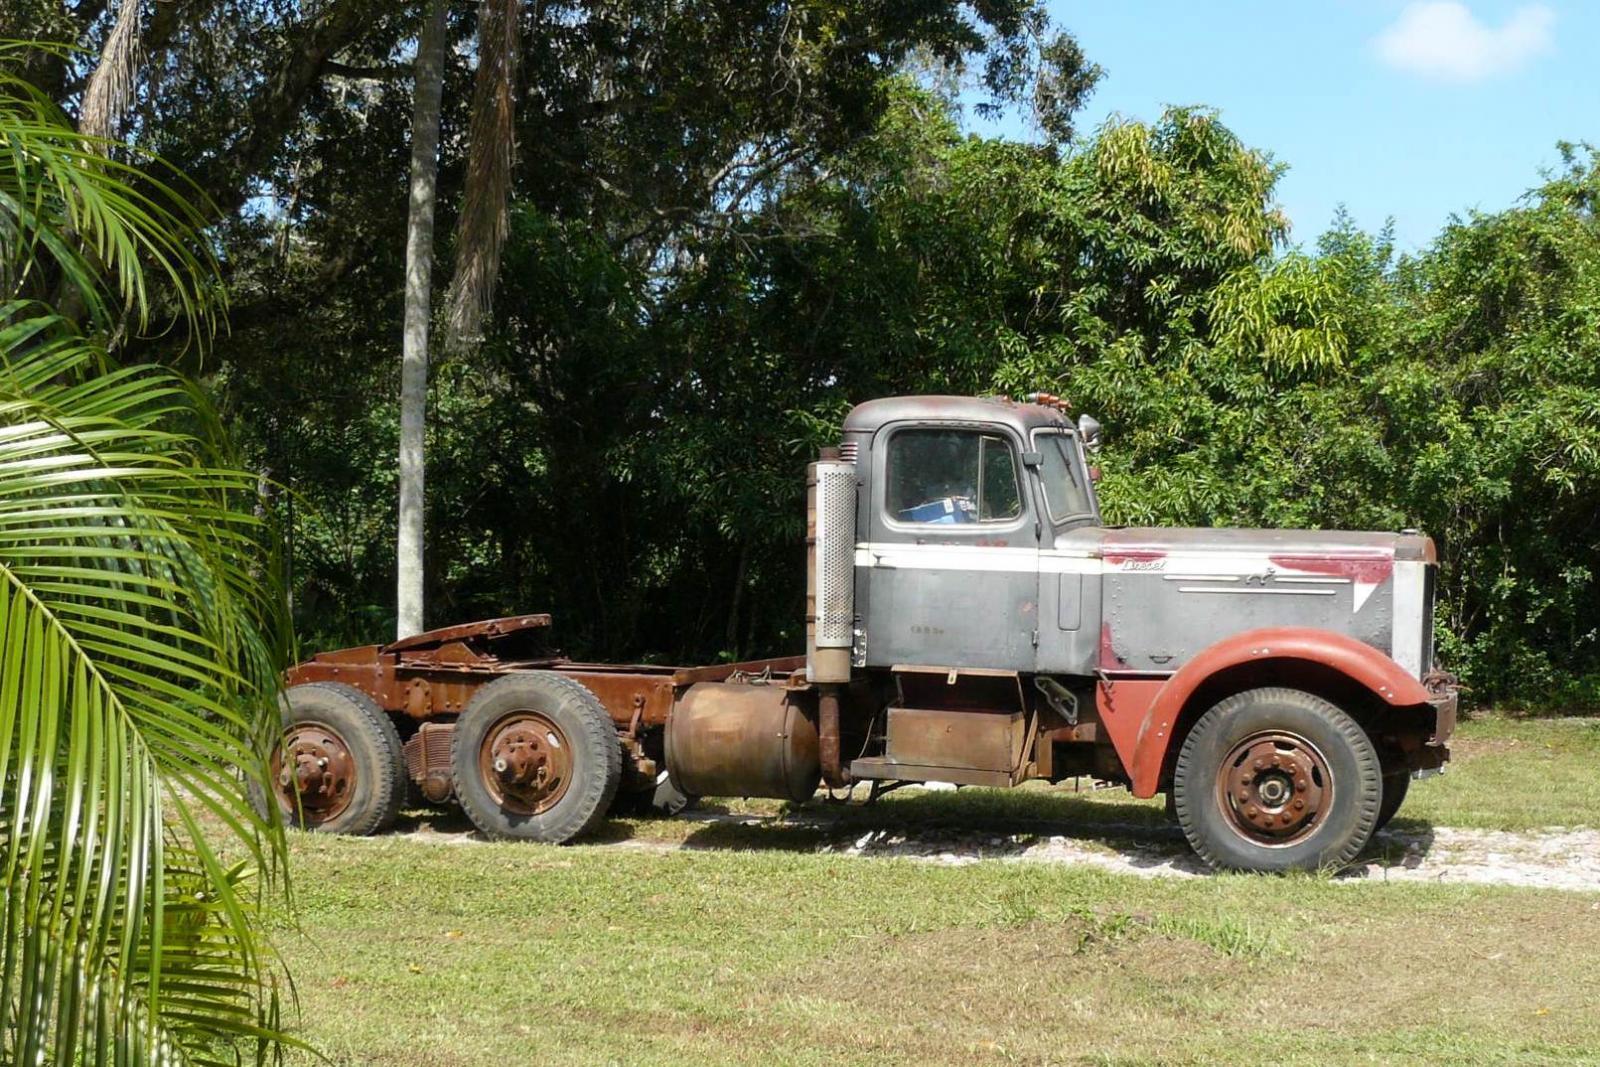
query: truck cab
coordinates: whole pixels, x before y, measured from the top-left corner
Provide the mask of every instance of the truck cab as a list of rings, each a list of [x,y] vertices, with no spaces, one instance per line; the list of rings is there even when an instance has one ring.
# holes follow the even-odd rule
[[[1412,776],[1441,768],[1457,710],[1453,681],[1433,668],[1432,618],[1436,554],[1432,540],[1418,533],[1105,527],[1101,518],[1091,460],[1100,425],[1045,394],[1029,398],[903,397],[862,403],[844,421],[842,446],[813,468],[813,610],[808,669],[812,682],[848,686],[838,745],[864,755],[832,763],[831,714],[823,715],[823,778],[836,786],[859,780],[933,780],[996,786],[1084,773],[1128,786],[1137,797],[1167,792],[1195,847],[1220,866],[1315,865],[1346,859],[1400,806]],[[1202,760],[1209,792],[1194,788]],[[1336,763],[1346,780],[1334,790]]]

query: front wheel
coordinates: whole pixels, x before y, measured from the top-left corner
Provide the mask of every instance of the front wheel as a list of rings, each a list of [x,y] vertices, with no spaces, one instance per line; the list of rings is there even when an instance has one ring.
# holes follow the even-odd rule
[[[596,697],[577,681],[549,671],[511,674],[482,687],[469,703],[452,732],[451,764],[455,795],[464,811],[479,830],[490,837],[563,843],[590,830],[604,819],[618,788],[622,770],[621,746],[614,723]]]
[[[1411,776],[1408,770],[1403,769],[1383,775],[1383,798],[1380,805],[1374,831],[1382,830],[1391,820],[1400,809],[1408,793]]]
[[[1174,772],[1173,795],[1179,822],[1196,853],[1214,868],[1274,872],[1340,867],[1354,859],[1374,832],[1384,791],[1381,767],[1370,739],[1350,716],[1322,698],[1293,689],[1263,688],[1232,695],[1206,712],[1185,739]]]

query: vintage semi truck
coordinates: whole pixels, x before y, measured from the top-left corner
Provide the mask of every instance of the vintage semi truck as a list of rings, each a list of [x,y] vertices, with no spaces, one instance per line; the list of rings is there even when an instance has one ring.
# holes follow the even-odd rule
[[[840,444],[807,469],[807,641],[804,656],[695,668],[574,662],[551,651],[547,614],[454,625],[390,643],[321,654],[293,668],[287,679],[282,742],[270,761],[277,802],[286,816],[317,830],[368,835],[388,826],[409,789],[433,804],[455,800],[482,833],[564,843],[595,827],[618,802],[671,806],[693,796],[812,797],[819,789],[935,781],[995,788],[1088,775],[1146,798],[1163,793],[1194,850],[1213,867],[1271,871],[1336,866],[1351,860],[1403,802],[1410,780],[1443,767],[1457,712],[1456,684],[1433,665],[1434,542],[1417,532],[1114,528],[1102,524],[1091,463],[1100,426],[1047,394],[1027,398],[905,397],[864,402],[847,415]]]

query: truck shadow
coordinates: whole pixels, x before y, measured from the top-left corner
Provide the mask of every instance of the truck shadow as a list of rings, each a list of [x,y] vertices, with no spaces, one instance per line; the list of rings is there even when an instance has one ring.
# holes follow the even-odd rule
[[[1103,800],[1058,790],[972,790],[906,793],[870,804],[819,799],[787,806],[769,815],[742,814],[707,806],[676,817],[700,823],[680,841],[683,848],[730,851],[765,851],[915,858],[957,864],[987,859],[1017,859],[1045,862],[1087,862],[1099,867],[1152,873],[1202,875],[1212,872],[1192,851],[1180,828],[1169,818],[1160,802]],[[1384,867],[1419,867],[1434,845],[1433,826],[1421,820],[1399,818],[1372,839],[1354,863],[1337,877],[1381,877]]]
[[[1211,872],[1193,853],[1178,826],[1168,818],[1162,803],[1054,788],[1044,789],[931,791],[913,790],[888,795],[875,802],[832,800],[821,794],[803,803],[706,801],[670,819],[609,818],[583,839],[582,844],[601,846],[630,843],[649,848],[745,852],[799,853],[918,859],[953,864],[999,859],[1088,864],[1109,870],[1198,876]],[[1340,878],[1381,878],[1387,868],[1420,868],[1434,846],[1434,828],[1429,822],[1401,817],[1379,832]],[[459,807],[410,807],[399,816],[393,832],[450,843],[483,840]]]

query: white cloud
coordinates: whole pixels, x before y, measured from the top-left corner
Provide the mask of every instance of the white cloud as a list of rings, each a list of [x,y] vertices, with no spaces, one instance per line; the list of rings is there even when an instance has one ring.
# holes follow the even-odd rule
[[[1477,81],[1517,69],[1551,46],[1554,12],[1540,3],[1518,8],[1504,23],[1494,28],[1478,20],[1464,4],[1453,0],[1431,0],[1408,5],[1396,21],[1377,36],[1374,43],[1380,59],[1395,68],[1440,81],[1461,83]]]

